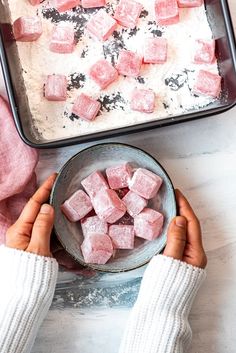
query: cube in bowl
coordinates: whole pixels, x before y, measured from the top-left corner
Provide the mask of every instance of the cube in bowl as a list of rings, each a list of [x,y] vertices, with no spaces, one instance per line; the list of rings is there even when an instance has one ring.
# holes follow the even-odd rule
[[[178,0],[178,6],[181,8],[189,8],[198,7],[202,5],[204,0]]]
[[[114,15],[114,17],[120,25],[129,28],[135,28],[138,22],[139,17],[141,13],[143,6],[143,5],[136,1],[132,0],[121,0],[116,8]]]
[[[135,192],[136,193],[144,198],[148,200],[152,198],[156,195],[162,184],[162,178],[148,170],[143,168],[138,168],[135,172],[132,178],[129,186],[131,191]]]
[[[112,241],[114,249],[133,249],[134,247],[134,226],[132,225],[111,225],[109,228],[109,235]]]
[[[45,85],[44,94],[45,94],[45,98],[50,101],[65,101],[67,97],[67,80],[66,76],[62,75],[57,75],[53,74],[55,75],[48,75],[47,78]]]
[[[84,258],[85,263],[92,264],[105,264],[110,259],[113,254],[113,247],[112,242],[108,235],[96,233],[89,236],[85,238],[81,246],[81,250]]]
[[[95,171],[80,182],[88,194],[91,198],[95,197],[98,192],[109,189],[109,187],[105,179],[100,171]]]
[[[87,215],[93,208],[91,201],[87,194],[82,190],[78,190],[68,199],[61,205],[61,210],[65,215],[71,222],[76,222],[78,221]]]
[[[157,64],[162,64],[166,62],[167,60],[167,46],[168,48],[167,40],[166,38],[158,37],[156,38],[148,38],[145,40],[144,49],[144,63]]]
[[[130,181],[132,176],[132,169],[129,163],[123,163],[125,164],[114,166],[115,167],[110,167],[106,169],[106,172],[108,183],[111,189],[115,189],[116,190],[128,187]]]
[[[74,49],[75,45],[74,28],[69,24],[62,23],[55,26],[54,26],[50,44],[50,49],[52,52],[65,54],[63,53],[72,53]]]
[[[52,6],[56,8],[58,12],[64,12],[68,10],[70,10],[75,7],[79,5],[80,5],[80,0],[52,0]]]
[[[122,200],[126,206],[128,214],[133,217],[134,217],[137,215],[147,206],[148,202],[148,201],[139,195],[133,192],[134,191],[129,191],[122,199]]]
[[[162,26],[171,25],[175,24],[179,22],[179,9],[178,7],[177,0],[156,0],[155,3],[155,12],[156,20],[157,24]]]
[[[119,54],[117,65],[117,69],[119,73],[125,76],[137,77],[140,73],[142,62],[142,57],[136,53],[128,50],[121,50]]]
[[[156,239],[161,233],[163,226],[164,220],[164,216],[160,213],[154,210],[149,208],[145,208],[142,212],[135,217],[134,218],[134,227],[135,235],[142,238],[150,241]]]
[[[203,40],[199,39],[195,41],[195,48],[194,63],[199,64],[206,64],[204,63],[211,64],[215,59],[215,40]]]
[[[108,225],[105,221],[101,220],[98,216],[94,216],[90,217],[87,217],[81,220],[81,226],[84,237],[88,236],[91,234],[97,233],[106,234],[108,233]]]
[[[155,107],[155,93],[150,89],[137,89],[137,88],[133,90],[131,98],[131,109],[137,111],[145,113],[151,113],[154,111]]]
[[[94,15],[90,19],[87,24],[87,29],[90,34],[94,37],[102,41],[106,41],[114,31],[115,30],[117,26],[117,22],[108,14],[102,9],[101,9]]]
[[[82,93],[77,97],[73,106],[72,111],[74,114],[87,121],[91,121],[95,119],[101,107],[101,103],[98,101]]]
[[[14,37],[16,41],[26,42],[30,42],[35,41],[41,36],[42,32],[43,32],[41,19],[37,16],[27,17],[28,16],[23,16],[18,18],[18,19],[14,21],[13,26]]]
[[[221,90],[221,83],[222,77],[217,74],[212,73],[208,71],[202,70],[200,70],[197,76],[195,84],[193,88],[193,93],[208,96],[215,98],[219,97]]]
[[[108,223],[114,223],[120,219],[126,213],[126,209],[125,205],[122,201],[118,196],[114,190],[109,189],[107,190],[103,190],[96,194],[96,196],[92,198],[92,203],[95,211],[99,218],[106,221]]]
[[[104,89],[118,78],[118,71],[113,67],[111,63],[106,60],[102,59],[98,61],[90,68],[89,75],[98,85],[101,89]]]

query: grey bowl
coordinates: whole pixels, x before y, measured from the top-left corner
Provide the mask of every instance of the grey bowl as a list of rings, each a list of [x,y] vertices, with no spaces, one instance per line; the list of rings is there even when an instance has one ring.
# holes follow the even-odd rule
[[[55,182],[51,195],[51,203],[55,209],[55,221],[54,226],[57,237],[67,252],[76,260],[83,265],[97,270],[109,272],[119,272],[131,270],[146,264],[153,256],[162,251],[166,243],[167,227],[172,218],[176,216],[176,204],[174,190],[171,180],[163,168],[152,156],[140,149],[132,146],[118,143],[104,143],[90,147],[81,151],[70,159],[61,169]],[[141,167],[145,168],[157,174],[163,178],[163,184],[157,196],[151,202],[151,207],[163,213],[165,217],[164,227],[162,233],[158,238],[151,242],[136,238],[134,250],[118,250],[113,258],[109,260],[107,264],[103,265],[85,264],[80,248],[83,238],[80,223],[70,223],[60,210],[60,205],[75,192],[78,188],[82,188],[80,183],[84,178],[97,169],[102,171],[111,166],[116,165],[125,161],[130,162],[134,168]]]

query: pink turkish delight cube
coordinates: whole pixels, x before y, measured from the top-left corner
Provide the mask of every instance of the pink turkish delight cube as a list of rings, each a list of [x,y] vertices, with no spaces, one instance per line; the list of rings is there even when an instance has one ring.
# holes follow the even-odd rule
[[[97,234],[92,234],[91,236],[87,236],[84,240],[81,246],[81,250],[84,258],[85,263],[96,264],[105,264],[110,259],[113,254],[113,247],[112,242],[108,235],[99,233]]]
[[[112,241],[114,249],[133,249],[134,247],[134,226],[132,225],[111,225],[109,228],[109,235]]]
[[[65,101],[67,97],[67,80],[66,76],[62,75],[57,75],[53,74],[55,75],[48,75],[47,78],[45,85],[45,98],[50,101]]]
[[[80,5],[80,0],[52,0],[51,2],[53,7],[55,7],[56,8],[58,12],[64,12],[68,10],[70,10],[75,7],[79,5]]]
[[[70,24],[62,23],[54,27],[51,39],[50,45],[50,49],[52,52],[61,53],[69,53],[73,52],[75,46],[74,29]]]
[[[149,200],[155,196],[160,188],[162,184],[162,178],[150,171],[146,169],[142,168],[138,168],[135,172],[132,178],[129,187],[130,185],[130,190],[136,193],[144,198]]]
[[[94,120],[98,113],[101,107],[101,103],[98,101],[82,93],[77,97],[77,98],[73,106],[72,111],[74,114],[85,120],[90,121]]]
[[[126,210],[125,204],[122,201],[118,196],[114,190],[108,189],[109,190],[104,190],[96,194],[96,196],[92,199],[92,203],[96,213],[100,219],[102,219],[109,223],[114,223],[118,220],[125,214]]]
[[[130,181],[132,176],[132,170],[131,166],[127,163],[124,163],[124,164],[112,167],[110,167],[106,169],[106,173],[108,181],[108,183],[111,189],[115,189],[115,190],[123,188],[128,187]]]
[[[135,217],[134,218],[134,226],[135,236],[140,237],[150,241],[153,240],[158,237],[161,233],[163,226],[164,220],[164,216],[160,213],[154,210],[149,208],[145,208],[140,214]]]
[[[136,1],[132,0],[121,0],[116,8],[114,15],[114,17],[120,25],[126,27],[130,28],[134,28],[137,24],[140,15],[143,8],[143,5]]]
[[[117,65],[118,72],[121,74],[126,76],[137,77],[140,73],[142,62],[142,57],[136,53],[131,51],[125,50],[121,50],[119,54]]]
[[[87,8],[91,8],[102,7],[106,6],[106,0],[82,0],[81,3],[82,7]]]
[[[147,206],[148,202],[148,201],[139,195],[133,192],[134,191],[129,191],[124,197],[122,200],[126,206],[128,212],[130,216],[134,217],[137,215]]]
[[[198,39],[200,40],[196,40],[195,45],[195,49],[194,62],[197,64],[212,63],[215,59],[215,40],[202,40]]]
[[[92,36],[97,38],[102,41],[106,41],[112,33],[113,33],[117,26],[117,22],[108,14],[102,9],[101,9],[88,21],[87,25],[87,29],[88,31]]]
[[[84,237],[85,237],[91,234],[96,233],[107,234],[108,232],[108,224],[103,220],[102,220],[97,216],[93,216],[91,217],[87,217],[81,220],[81,224],[82,230]]]
[[[112,64],[107,61],[103,59],[98,61],[90,68],[89,76],[101,87],[99,88],[104,89],[118,78],[118,72],[112,65]]]
[[[96,196],[96,194],[102,191],[109,189],[109,187],[105,179],[100,171],[95,171],[87,177],[80,182],[90,197],[92,198]]]
[[[93,208],[91,201],[87,194],[82,190],[78,190],[67,200],[61,205],[61,209],[62,211],[68,219],[72,222],[76,222],[78,221],[87,215]]]
[[[44,0],[28,0],[31,5],[38,5]]]
[[[221,76],[218,75],[204,70],[200,70],[197,76],[195,84],[193,88],[193,93],[203,95],[210,96],[216,98],[218,97],[221,91]]]
[[[137,89],[137,88],[133,90],[131,98],[131,109],[133,110],[142,112],[147,113],[151,113],[154,111],[155,107],[155,93],[150,89]]]
[[[185,7],[187,8],[198,7],[202,5],[203,5],[204,0],[177,0],[178,2],[178,6],[181,8],[185,8]]]
[[[42,29],[42,24],[41,19],[37,16],[33,16],[35,17],[21,17],[14,21],[13,25],[13,29],[14,35],[15,40],[25,42],[29,42],[37,40],[41,35],[43,30]]]
[[[177,0],[156,0],[155,3],[155,12],[157,24],[165,26],[166,25],[170,25],[175,24],[179,22],[179,11],[178,7]]]
[[[160,64],[165,63],[167,60],[167,49],[168,45],[167,43],[167,39],[158,37],[156,38],[148,38],[145,40],[144,51],[144,63]]]

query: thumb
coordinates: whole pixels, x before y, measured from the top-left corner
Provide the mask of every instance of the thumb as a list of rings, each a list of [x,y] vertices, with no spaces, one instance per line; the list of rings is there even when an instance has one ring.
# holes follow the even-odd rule
[[[43,256],[48,256],[48,257],[52,256],[50,250],[50,239],[53,226],[54,218],[54,210],[52,206],[48,204],[43,204],[40,209],[40,211],[36,218],[36,219],[33,226],[31,238],[29,245],[26,251],[34,253]]]
[[[181,216],[178,216],[173,219],[169,226],[167,236],[167,244],[163,254],[170,257],[180,260],[182,260],[185,248],[186,242],[187,225],[187,221],[185,217]]]

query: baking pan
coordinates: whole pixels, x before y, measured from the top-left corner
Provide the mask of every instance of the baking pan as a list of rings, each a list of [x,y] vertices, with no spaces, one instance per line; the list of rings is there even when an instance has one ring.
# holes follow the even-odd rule
[[[205,117],[226,111],[234,106],[236,102],[236,50],[234,33],[227,0],[205,0],[206,12],[213,34],[216,39],[216,53],[219,65],[219,70],[222,77],[222,93],[220,99],[214,102],[208,106],[179,116],[173,116],[163,119],[111,130],[109,130],[61,140],[49,141],[40,140],[32,130],[31,122],[31,113],[29,107],[24,84],[20,62],[18,58],[16,44],[12,37],[12,33],[8,11],[0,0],[0,58],[10,104],[17,129],[22,139],[30,146],[40,148],[53,148],[76,144],[108,137],[121,135],[128,133],[137,132],[177,123]]]

